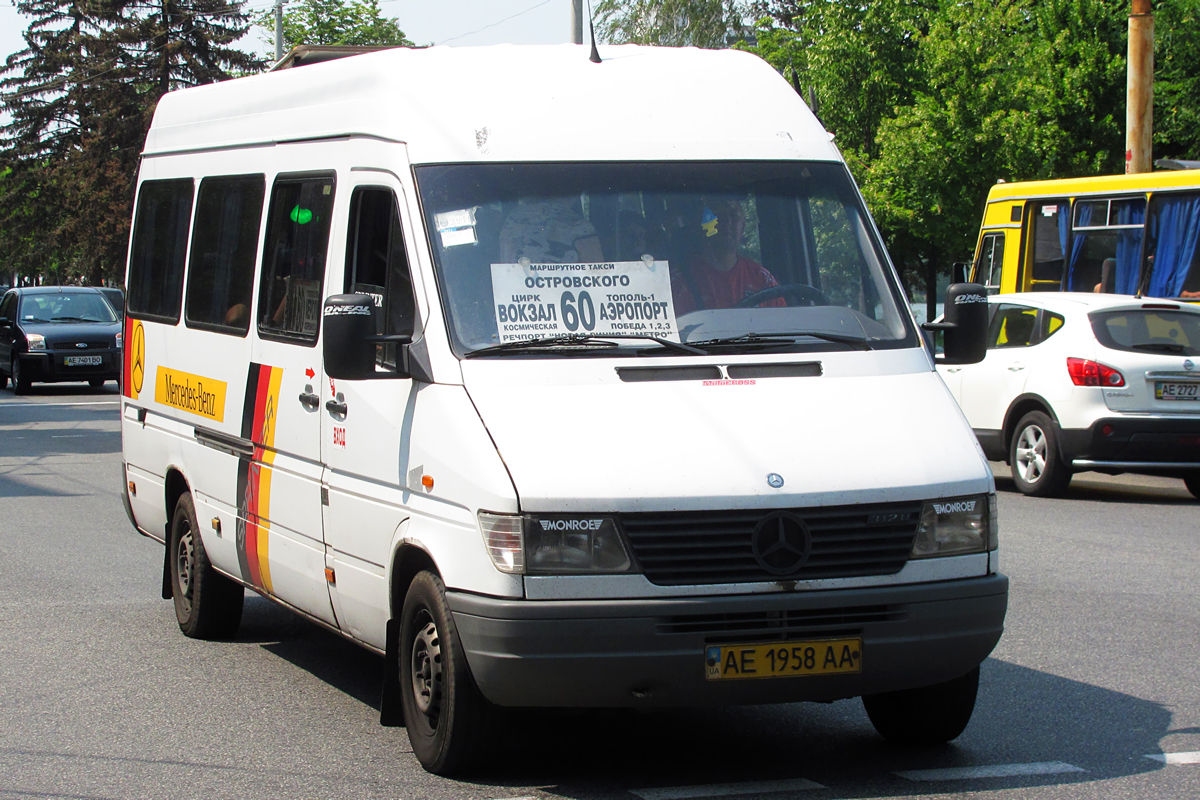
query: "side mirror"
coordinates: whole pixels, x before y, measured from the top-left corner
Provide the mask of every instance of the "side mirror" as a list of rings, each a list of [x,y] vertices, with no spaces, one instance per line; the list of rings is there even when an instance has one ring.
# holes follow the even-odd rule
[[[379,312],[372,297],[366,294],[343,294],[327,297],[323,307],[323,356],[325,372],[329,377],[340,380],[360,380],[375,377],[375,343],[370,340],[374,337]]]
[[[926,331],[943,331],[943,347],[944,357],[938,361],[945,364],[973,364],[982,361],[986,354],[987,346],[988,306],[986,290],[982,285],[969,283],[957,283],[949,285],[945,303],[944,321],[939,323],[926,323],[922,326]]]
[[[966,283],[968,278],[968,271],[970,266],[969,262],[953,262],[951,274],[953,284]]]

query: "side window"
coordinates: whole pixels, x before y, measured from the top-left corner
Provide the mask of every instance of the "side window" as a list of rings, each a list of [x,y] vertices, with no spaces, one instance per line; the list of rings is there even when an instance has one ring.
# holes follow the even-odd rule
[[[15,315],[16,293],[7,293],[0,303],[0,319],[6,319],[11,321],[15,319]]]
[[[415,326],[415,307],[413,289],[395,197],[391,190],[382,188],[357,188],[352,195],[346,258],[345,291],[370,294],[381,311],[377,333],[390,335],[413,334]],[[389,369],[395,369],[397,347],[394,342],[377,346],[377,364]]]
[[[323,278],[327,253],[335,180],[331,173],[318,176],[279,177],[273,186],[264,245],[262,275],[259,293],[258,330],[263,337],[314,344],[318,336]]]
[[[989,349],[1028,346],[1036,342],[1035,335],[1037,319],[1037,309],[1029,307],[1009,304],[1001,304],[991,319],[988,343]]]
[[[1031,286],[1032,291],[1060,291],[1064,269],[1065,257],[1070,229],[1070,215],[1068,201],[1034,203],[1029,226],[1032,236],[1031,253],[1032,257]]]
[[[1072,234],[1069,257],[1067,288],[1072,291],[1132,294],[1136,290],[1146,208],[1145,197],[1077,200],[1073,208]]]
[[[1064,319],[1061,315],[1043,309],[1041,319],[1040,334],[1037,340],[1039,344],[1047,339],[1063,327]]]
[[[249,329],[255,261],[265,188],[264,175],[205,178],[200,185],[189,266],[185,319],[189,327],[202,328],[244,336]]]
[[[1004,232],[986,234],[981,243],[979,260],[976,266],[976,280],[984,283],[989,295],[1000,293],[1002,273],[1004,245]]]
[[[141,187],[134,222],[127,290],[128,316],[175,324],[179,320],[182,301],[183,277],[193,198],[193,182],[190,178],[144,182]]]

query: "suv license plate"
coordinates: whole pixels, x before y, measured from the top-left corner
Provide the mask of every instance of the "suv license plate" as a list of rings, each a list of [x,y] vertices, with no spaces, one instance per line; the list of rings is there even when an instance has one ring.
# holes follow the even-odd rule
[[[98,355],[93,355],[89,356],[66,356],[64,360],[65,366],[98,366],[102,364],[102,356]]]
[[[1157,400],[1172,401],[1200,401],[1200,383],[1189,383],[1155,382],[1155,396]]]
[[[705,652],[705,667],[707,680],[720,680],[858,673],[862,671],[862,643],[860,638],[706,646]]]

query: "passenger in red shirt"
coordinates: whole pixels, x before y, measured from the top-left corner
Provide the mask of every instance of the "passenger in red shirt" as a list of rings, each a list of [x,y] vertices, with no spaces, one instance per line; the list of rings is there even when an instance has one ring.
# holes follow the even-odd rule
[[[699,309],[730,308],[756,292],[779,284],[765,267],[739,253],[738,248],[745,228],[745,216],[737,199],[711,198],[705,201],[696,253],[690,264],[680,269],[672,269],[672,294],[676,316]],[[761,307],[782,307],[787,305],[782,297],[762,302]]]

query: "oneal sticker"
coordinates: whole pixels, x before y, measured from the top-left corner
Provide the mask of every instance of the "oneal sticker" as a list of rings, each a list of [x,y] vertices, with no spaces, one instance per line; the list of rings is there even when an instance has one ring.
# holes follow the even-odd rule
[[[938,515],[957,513],[972,512],[975,510],[978,501],[973,500],[969,501],[963,501],[948,503],[934,503],[933,508]]]
[[[123,340],[124,350],[122,385],[124,396],[138,400],[143,387],[145,372],[145,346],[144,327],[140,320],[127,318]]]
[[[219,422],[223,422],[227,383],[221,381],[159,366],[156,373],[155,401],[162,404]]]
[[[324,308],[324,316],[359,315],[369,316],[372,312],[372,306],[368,305],[348,305],[342,306],[326,305]]]
[[[955,297],[955,305],[980,303],[987,304],[987,298],[985,295],[973,294],[963,294]]]
[[[238,512],[236,531],[236,543],[242,580],[269,593],[272,589],[269,561],[269,538],[272,466],[275,456],[274,444],[283,368],[251,363],[248,371],[241,429],[242,437],[253,442],[253,456],[244,456],[239,459],[237,484]]]
[[[515,263],[491,265],[495,315],[500,343],[515,342],[551,336],[574,334],[603,336],[648,335],[679,341],[672,296],[668,261],[654,261],[648,255],[645,260],[626,262],[552,264]]]

